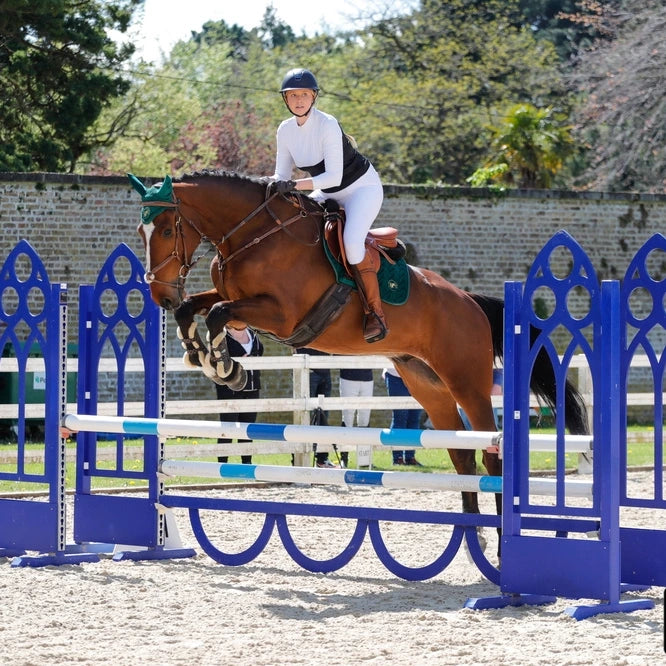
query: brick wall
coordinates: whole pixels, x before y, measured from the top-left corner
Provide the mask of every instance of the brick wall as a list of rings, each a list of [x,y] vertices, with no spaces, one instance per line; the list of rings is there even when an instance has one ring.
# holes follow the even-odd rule
[[[384,204],[376,225],[395,225],[412,252],[413,263],[435,270],[463,289],[502,297],[505,280],[522,280],[541,247],[561,228],[570,232],[588,253],[600,278],[621,278],[635,252],[651,235],[666,230],[666,195],[633,195],[548,191],[513,191],[500,195],[477,189],[416,187],[387,185]],[[139,198],[125,178],[40,174],[0,174],[0,263],[20,239],[27,239],[43,259],[51,280],[68,283],[70,290],[70,330],[75,332],[79,284],[93,282],[106,257],[122,241],[142,257],[144,248],[135,230],[139,220]],[[170,395],[215,396],[208,380],[184,376],[169,382]],[[197,266],[188,279],[188,290],[209,288],[206,261]],[[264,395],[284,395],[290,392],[290,374],[268,381]],[[172,329],[169,333],[169,355],[179,355],[181,351]],[[268,354],[290,353],[286,347],[267,341]],[[559,270],[567,272],[567,256],[561,256]]]

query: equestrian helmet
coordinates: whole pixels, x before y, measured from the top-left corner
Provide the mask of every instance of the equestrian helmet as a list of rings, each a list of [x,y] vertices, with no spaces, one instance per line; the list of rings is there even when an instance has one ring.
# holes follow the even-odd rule
[[[311,89],[316,93],[320,91],[315,77],[310,70],[300,68],[296,68],[289,71],[284,77],[280,91],[283,95],[287,91],[297,89]]]

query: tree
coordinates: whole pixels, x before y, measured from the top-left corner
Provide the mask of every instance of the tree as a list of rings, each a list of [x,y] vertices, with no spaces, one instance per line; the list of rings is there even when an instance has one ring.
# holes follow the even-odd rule
[[[277,90],[285,72],[299,63],[315,72],[321,89],[318,107],[336,116],[381,173],[384,182],[411,183],[442,182],[461,184],[488,156],[488,146],[494,137],[490,127],[500,125],[507,109],[519,102],[566,115],[569,102],[554,49],[547,40],[537,41],[520,11],[519,0],[423,0],[407,11],[403,1],[398,16],[387,10],[360,30],[341,33],[293,37],[292,29],[275,31],[275,15],[269,6],[261,26],[244,33],[221,22],[205,24],[203,32],[175,46],[162,68],[138,75],[127,99],[137,115],[115,147],[98,152],[94,160],[102,172],[123,172],[129,164],[136,173],[159,175],[166,169],[181,170],[219,165],[237,170],[266,168],[278,123],[288,115]],[[106,124],[120,115],[117,108],[114,115],[104,112]],[[227,115],[232,108],[239,118]]]
[[[143,68],[136,71],[131,92],[102,115],[97,127],[105,127],[115,118],[132,108],[132,119],[113,146],[93,152],[87,172],[105,174],[132,172],[144,175],[159,176],[166,172],[172,175],[204,168],[218,168],[262,174],[272,172],[274,165],[274,136],[276,124],[271,113],[272,106],[263,104],[257,98],[263,76],[258,72],[253,73],[254,64],[265,59],[265,53],[254,30],[247,33],[247,45],[241,59],[235,57],[235,42],[196,38],[178,43],[164,64],[157,69]],[[278,93],[271,93],[270,98],[281,104]]]
[[[580,54],[578,64],[568,77],[572,87],[582,100],[574,117],[576,137],[588,147],[585,165],[574,183],[581,188],[609,191],[640,191],[661,193],[666,192],[666,101],[664,81],[666,58],[663,36],[666,32],[666,8],[660,0],[635,0],[624,3],[607,16],[608,25],[613,29],[613,39]]]
[[[214,108],[203,112],[200,117],[187,123],[181,130],[178,137],[169,148],[169,152],[177,156],[171,159],[171,173],[183,171],[189,172],[205,169],[219,169],[249,174],[264,175],[272,172],[274,165],[274,152],[271,140],[258,131],[257,125],[259,121],[257,115],[240,100],[234,100],[230,102],[222,102]]]
[[[230,26],[223,20],[217,21],[208,21],[203,24],[201,32],[192,34],[192,41],[196,44],[202,44],[213,45],[221,43],[228,44],[231,48],[230,56],[239,60],[244,60],[246,56],[246,52],[251,39],[251,34],[241,26],[234,24]]]
[[[566,61],[577,54],[579,50],[588,48],[597,41],[609,37],[602,19],[604,7],[610,3],[597,0],[520,0],[520,5],[524,19],[533,31],[537,39],[545,39],[553,43],[561,60]]]
[[[481,179],[493,180],[526,189],[551,187],[555,175],[563,168],[565,161],[572,153],[574,146],[570,133],[570,128],[562,124],[564,119],[556,117],[551,108],[538,109],[528,104],[519,104],[510,109],[501,125],[493,128],[493,156],[484,166],[467,180],[477,186],[486,184]]]
[[[295,40],[295,35],[292,28],[287,24],[277,18],[275,7],[271,4],[266,8],[260,25],[258,29],[259,34],[263,42],[267,49],[273,49],[287,44]]]
[[[553,48],[547,41],[538,42],[524,24],[517,0],[422,0],[419,9],[410,14],[381,20],[360,33],[363,44],[361,58],[351,61],[354,75],[348,77],[343,89],[351,103],[346,106],[373,110],[363,119],[364,129],[361,136],[383,177],[396,182],[445,182],[462,184],[466,175],[472,172],[485,158],[490,137],[486,126],[497,123],[508,104],[523,102],[539,107],[553,105],[565,111],[566,97]]]
[[[93,136],[90,129],[106,105],[127,91],[129,84],[119,67],[135,50],[131,44],[118,46],[108,35],[107,30],[126,31],[133,12],[143,0],[5,0],[0,15],[0,171],[63,170],[73,171],[80,155],[112,139],[109,134]]]

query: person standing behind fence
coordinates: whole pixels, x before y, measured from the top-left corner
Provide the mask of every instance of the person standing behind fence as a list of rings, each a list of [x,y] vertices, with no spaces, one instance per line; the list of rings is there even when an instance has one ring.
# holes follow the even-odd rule
[[[340,372],[339,391],[340,397],[350,398],[357,397],[371,397],[373,394],[374,382],[372,369],[366,368],[341,368]],[[342,410],[342,426],[353,427],[366,427],[369,425],[371,409],[367,408],[350,407]],[[344,467],[348,467],[348,451],[342,451],[341,457]]]
[[[331,397],[332,385],[331,372],[329,368],[311,368],[309,374],[309,387],[310,397],[316,397],[320,395],[327,397]],[[336,467],[330,460],[328,452],[315,451],[315,460],[317,467]],[[296,353],[301,354],[329,356],[328,353],[304,347],[296,349]],[[326,423],[319,425],[327,425],[328,417],[328,411],[323,410],[323,416]]]
[[[396,409],[392,410],[392,414],[391,429],[419,429],[422,409]],[[398,374],[394,367],[384,369],[382,373],[386,383],[388,396],[409,396],[410,393],[402,379]],[[423,466],[416,460],[414,449],[402,450],[392,449],[392,459],[393,465],[398,465]]]
[[[227,325],[226,338],[229,352],[232,357],[255,356],[262,356],[264,351],[262,342],[253,330],[243,324],[240,328],[232,328]],[[243,399],[258,399],[260,392],[260,370],[248,370],[247,375],[247,382],[245,388],[239,391],[234,391],[226,385],[215,385],[218,400]],[[224,412],[219,414],[220,421],[227,422],[236,422],[255,423],[257,418],[257,412]],[[241,455],[242,464],[252,464],[252,455]],[[219,438],[217,443],[229,443],[233,440],[228,438]],[[218,456],[218,462],[224,463],[228,461],[228,456]],[[239,443],[252,441],[245,439],[238,439]]]

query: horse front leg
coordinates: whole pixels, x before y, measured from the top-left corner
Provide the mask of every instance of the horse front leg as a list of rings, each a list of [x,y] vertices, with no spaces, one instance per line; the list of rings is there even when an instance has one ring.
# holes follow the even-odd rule
[[[458,474],[465,475],[476,475],[477,470],[474,450],[467,450],[449,449],[448,452],[455,469]],[[461,492],[463,513],[479,513],[478,493],[473,492]]]
[[[207,315],[214,304],[220,301],[220,296],[215,289],[204,292],[187,297],[174,312],[174,316],[177,326],[177,335],[185,352],[183,356],[183,362],[186,367],[199,368],[213,381],[220,383],[216,370],[210,365],[208,346],[200,336],[195,319],[195,315]]]
[[[193,313],[186,302],[182,304],[174,313],[177,326],[176,332],[182,346],[185,350],[183,357],[183,362],[186,367],[196,368],[197,367],[202,368],[205,362],[206,346],[204,342],[199,334]]]
[[[227,300],[219,301],[212,306],[206,318],[210,356],[210,364],[216,369],[217,381],[226,384],[234,390],[242,390],[247,380],[247,375],[241,365],[230,357],[226,343],[226,327],[229,322],[241,322],[284,339],[292,333],[297,322],[289,318],[283,302],[267,294],[264,294],[236,300]]]
[[[216,383],[229,386],[233,391],[241,391],[247,383],[247,373],[240,363],[231,358],[226,340],[226,324],[232,320],[227,302],[218,302],[210,310],[206,318],[208,349],[205,360],[204,372]]]

